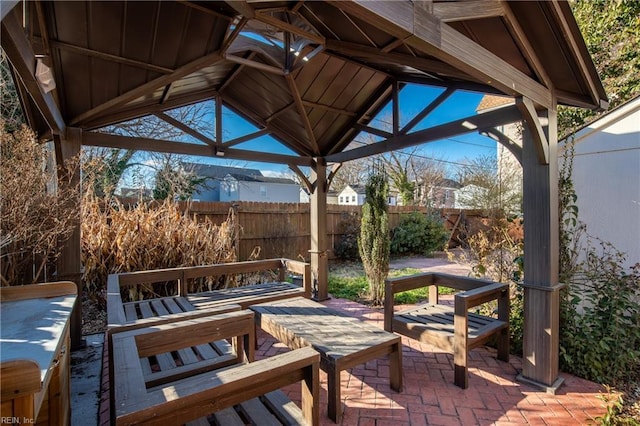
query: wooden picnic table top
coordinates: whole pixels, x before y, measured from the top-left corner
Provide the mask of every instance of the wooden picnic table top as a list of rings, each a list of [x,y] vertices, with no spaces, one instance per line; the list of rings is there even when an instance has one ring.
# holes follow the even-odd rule
[[[256,320],[279,327],[291,333],[291,339],[285,343],[292,348],[307,346],[312,346],[317,350],[328,357],[345,357],[365,351],[379,345],[387,345],[391,342],[399,341],[400,337],[375,326],[305,298],[297,297],[254,305],[249,308],[256,313]]]

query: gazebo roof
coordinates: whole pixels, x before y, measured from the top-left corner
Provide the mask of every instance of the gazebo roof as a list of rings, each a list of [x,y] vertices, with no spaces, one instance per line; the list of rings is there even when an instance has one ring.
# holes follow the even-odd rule
[[[30,124],[41,134],[63,132],[66,125],[88,130],[211,98],[249,119],[261,129],[255,136],[270,134],[300,156],[308,158],[326,157],[327,161],[342,161],[376,152],[363,149],[345,157],[339,155],[360,130],[369,130],[367,123],[407,82],[447,87],[446,96],[457,88],[530,99],[539,107],[550,108],[554,102],[598,109],[606,104],[606,96],[567,2],[555,1],[368,2],[364,1],[246,1],[220,2],[180,1],[60,1],[27,2],[25,7],[15,7],[2,22],[2,45],[21,79],[19,85]],[[406,140],[397,139],[411,129],[373,132],[393,142],[413,144],[465,130],[458,126],[454,129],[435,129]],[[30,79],[35,70],[35,57],[51,67],[56,89],[46,93]],[[211,155],[243,142],[236,140],[226,146],[221,131],[200,148],[188,148],[185,153]],[[132,141],[102,137],[85,139],[87,144],[127,147]],[[489,127],[512,116],[502,114],[473,125]],[[264,153],[254,160],[291,162],[293,160]],[[160,148],[140,139],[133,148]],[[248,154],[227,150],[240,159]],[[397,148],[393,143],[377,151]]]

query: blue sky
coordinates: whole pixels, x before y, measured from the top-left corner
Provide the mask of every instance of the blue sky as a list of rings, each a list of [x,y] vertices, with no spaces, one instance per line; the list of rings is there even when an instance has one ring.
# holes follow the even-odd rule
[[[439,160],[452,167],[466,159],[487,155],[494,155],[496,151],[496,143],[490,138],[480,135],[476,131],[467,134],[422,145],[418,149],[417,154],[429,158]],[[454,94],[415,127],[414,131],[421,130],[436,125],[473,115],[483,95],[476,93],[459,91]],[[407,85],[400,93],[400,110],[401,126],[405,124],[441,93],[445,89],[415,85]],[[224,139],[229,140],[256,131],[257,128],[225,107],[223,111]],[[287,148],[269,136],[264,136],[260,138],[235,146],[240,149],[275,152],[285,154],[295,154]],[[231,165],[254,168],[271,173],[287,173],[288,168],[282,165],[212,159],[194,158],[196,162]],[[385,107],[371,124],[372,127],[384,128],[391,117],[391,103]],[[357,137],[356,141],[365,142],[362,134]],[[412,152],[414,149],[407,149],[406,152]]]

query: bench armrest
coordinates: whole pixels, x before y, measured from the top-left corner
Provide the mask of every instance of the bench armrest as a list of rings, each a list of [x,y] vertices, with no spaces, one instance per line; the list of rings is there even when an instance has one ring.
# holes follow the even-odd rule
[[[311,266],[309,263],[298,261],[286,259],[282,259],[283,264],[287,272],[302,275],[304,292],[304,298],[311,298],[312,291]]]
[[[231,367],[194,376],[152,389],[141,398],[133,401],[117,401],[124,405],[117,405],[116,421],[118,425],[138,424],[147,420],[158,422],[164,419],[172,419],[184,423],[251,399],[293,383],[302,382],[302,409],[304,418],[309,425],[319,425],[319,354],[309,346],[300,349],[271,357],[251,363]]]

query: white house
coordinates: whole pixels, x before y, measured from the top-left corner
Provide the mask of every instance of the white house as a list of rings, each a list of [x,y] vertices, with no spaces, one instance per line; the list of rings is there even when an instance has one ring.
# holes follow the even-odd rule
[[[339,205],[363,205],[366,200],[366,189],[364,185],[348,185],[337,195]],[[394,206],[398,204],[398,199],[396,191],[390,191],[389,196],[387,201],[387,205]]]
[[[300,199],[300,187],[296,182],[290,179],[261,176],[237,174],[227,174],[222,182],[220,192],[220,201],[250,201],[267,202],[298,203]]]
[[[454,208],[459,209],[475,209],[481,207],[479,201],[481,201],[485,198],[488,191],[487,189],[473,184],[471,184],[462,187],[454,191]]]
[[[575,148],[572,179],[577,193],[578,219],[586,224],[588,234],[610,243],[618,250],[627,254],[627,267],[640,261],[640,95],[603,115],[598,119],[580,130],[563,142],[564,146],[573,139]]]
[[[201,178],[206,178],[205,183],[194,191],[192,199],[200,201],[221,201],[221,189],[225,176],[230,174],[237,175],[262,176],[262,174],[258,169],[253,169],[206,164],[182,162],[182,166],[185,171],[190,172]]]

